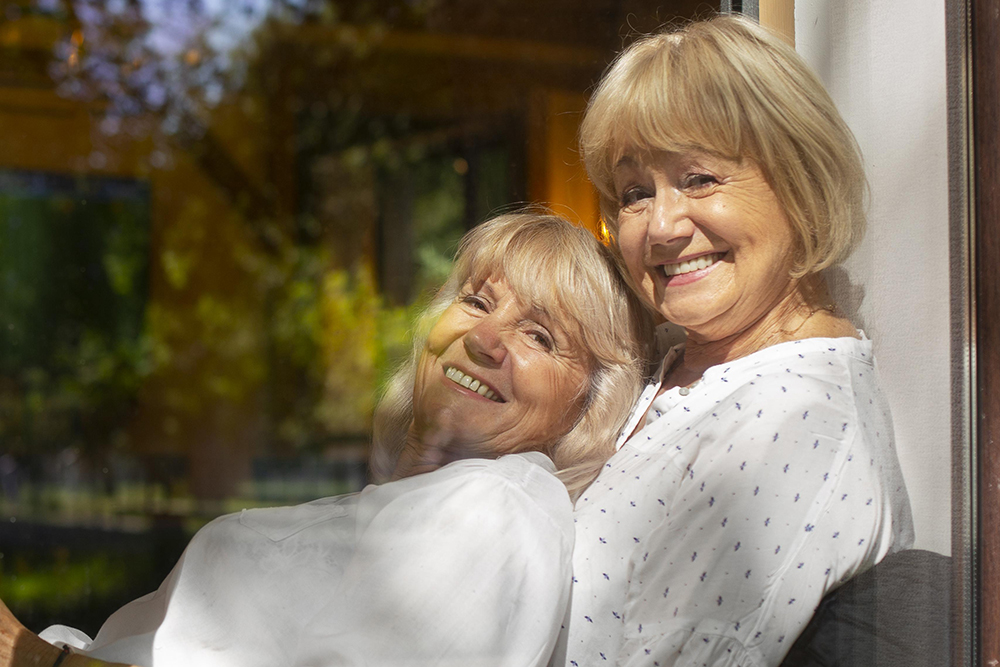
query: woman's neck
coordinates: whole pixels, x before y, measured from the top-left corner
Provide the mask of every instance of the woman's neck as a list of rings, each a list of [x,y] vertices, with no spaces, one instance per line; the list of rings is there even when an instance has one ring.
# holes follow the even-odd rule
[[[797,281],[791,290],[773,307],[749,326],[732,335],[717,339],[708,339],[689,331],[683,359],[671,375],[671,385],[686,385],[696,381],[710,367],[738,359],[778,343],[815,337],[857,337],[857,333],[851,322],[838,312],[822,277],[814,274]]]

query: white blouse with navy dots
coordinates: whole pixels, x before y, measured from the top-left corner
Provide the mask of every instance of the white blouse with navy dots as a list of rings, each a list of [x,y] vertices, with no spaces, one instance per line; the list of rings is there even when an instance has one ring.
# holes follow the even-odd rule
[[[777,665],[808,621],[825,593],[889,554],[912,545],[912,519],[894,447],[890,415],[873,367],[871,342],[863,338],[815,338],[774,345],[730,363],[710,368],[691,390],[671,389],[657,396],[658,381],[646,389],[625,432],[630,433],[649,405],[643,429],[625,441],[577,504],[572,602],[551,664],[579,667],[602,664],[699,667]],[[680,348],[672,349],[661,368],[670,368]]]

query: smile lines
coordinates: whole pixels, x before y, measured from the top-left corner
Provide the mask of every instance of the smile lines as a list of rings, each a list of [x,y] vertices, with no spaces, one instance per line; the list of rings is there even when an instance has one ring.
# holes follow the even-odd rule
[[[664,274],[668,277],[679,275],[707,268],[713,264],[721,260],[725,253],[714,253],[705,255],[686,261],[675,263],[661,265],[660,267]]]
[[[490,400],[500,403],[504,402],[493,390],[484,383],[479,380],[472,377],[453,367],[448,367],[445,371],[446,377],[458,384],[473,391]]]

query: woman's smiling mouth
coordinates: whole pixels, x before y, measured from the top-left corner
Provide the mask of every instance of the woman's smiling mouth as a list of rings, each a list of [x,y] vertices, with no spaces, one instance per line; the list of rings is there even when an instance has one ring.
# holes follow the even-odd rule
[[[686,261],[660,265],[660,267],[666,277],[670,277],[689,273],[709,267],[722,259],[725,253],[720,252],[705,255]]]
[[[492,401],[500,403],[504,402],[496,392],[481,381],[453,367],[447,367],[445,370],[445,376],[454,382]]]

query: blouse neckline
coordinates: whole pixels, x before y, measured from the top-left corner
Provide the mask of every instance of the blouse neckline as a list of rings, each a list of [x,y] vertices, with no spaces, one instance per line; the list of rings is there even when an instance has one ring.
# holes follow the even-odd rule
[[[773,357],[782,357],[790,347],[798,347],[811,352],[826,348],[832,351],[843,351],[867,361],[871,360],[871,341],[860,328],[857,332],[861,338],[848,337],[813,337],[779,343],[763,348],[743,357],[727,362],[709,367],[687,393],[680,395],[680,387],[674,387],[664,392],[664,397],[669,395],[671,402],[685,399],[692,393],[713,385],[722,376],[746,366],[758,365]],[[657,396],[665,375],[684,350],[685,343],[681,342],[674,345],[668,349],[650,382],[643,391],[630,416],[625,428],[620,435],[616,444],[616,450],[621,448],[633,432]],[[647,425],[652,422],[647,420]]]

